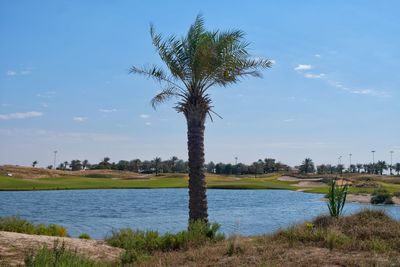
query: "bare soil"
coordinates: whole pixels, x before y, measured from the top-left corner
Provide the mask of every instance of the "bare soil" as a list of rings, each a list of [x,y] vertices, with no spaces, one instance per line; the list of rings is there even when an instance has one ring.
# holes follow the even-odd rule
[[[23,166],[6,165],[2,165],[0,168],[0,175],[8,176],[10,173],[14,177],[26,179],[49,178],[53,178],[71,176],[92,176],[99,175],[106,176],[111,178],[115,177],[121,179],[150,179],[151,175],[132,172],[127,171],[109,170],[83,170],[77,171],[59,170],[40,168],[27,167]]]
[[[118,261],[121,253],[122,253],[122,249],[109,246],[104,241],[94,240],[88,240],[72,238],[64,238],[47,236],[37,235],[32,235],[17,233],[0,231],[0,260],[10,266],[18,266],[23,264],[26,253],[33,251],[45,246],[52,248],[55,242],[59,241],[59,245],[63,242],[68,249],[75,250],[80,254],[90,257],[91,259],[103,261],[114,262]]]

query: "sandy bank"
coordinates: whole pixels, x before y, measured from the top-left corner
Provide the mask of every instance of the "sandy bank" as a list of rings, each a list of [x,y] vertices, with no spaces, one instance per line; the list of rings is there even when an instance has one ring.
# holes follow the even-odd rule
[[[67,248],[74,250],[81,254],[89,257],[95,260],[107,261],[112,262],[117,261],[122,251],[121,249],[109,246],[104,241],[94,240],[87,240],[72,238],[64,238],[47,236],[37,235],[32,235],[10,232],[0,231],[0,259],[11,266],[18,266],[24,263],[25,253],[33,249],[35,250],[44,246],[52,247],[57,240],[61,243],[63,242]]]

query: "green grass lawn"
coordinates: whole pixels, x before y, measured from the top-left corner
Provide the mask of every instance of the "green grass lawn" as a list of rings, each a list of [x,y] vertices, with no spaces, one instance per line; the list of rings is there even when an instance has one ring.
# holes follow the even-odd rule
[[[187,178],[177,177],[154,177],[150,179],[142,180],[116,180],[109,178],[68,177],[50,178],[24,179],[2,176],[0,176],[0,190],[50,190],[73,189],[105,189],[128,188],[187,188],[188,182]],[[294,183],[276,180],[280,175],[263,178],[239,178],[216,176],[207,177],[207,184],[208,188],[219,189],[287,189],[292,190],[297,188],[290,185]]]
[[[46,190],[81,189],[117,189],[130,188],[134,189],[155,188],[187,188],[188,184],[188,180],[187,176],[177,175],[176,177],[171,174],[166,176],[156,176],[149,179],[141,179],[119,180],[108,178],[94,178],[78,176],[51,178],[24,179],[12,177],[0,176],[0,191]],[[272,175],[254,178],[249,176],[245,177],[221,176],[207,176],[207,187],[210,189],[274,189],[297,190],[301,188],[293,185],[297,182],[279,181],[280,174],[276,175]],[[400,184],[380,181],[376,183],[381,185],[383,189],[388,189],[391,193],[400,192]],[[372,193],[376,188],[365,188],[349,187],[349,193]],[[304,192],[315,193],[321,193],[326,194],[328,191],[328,186],[323,187],[311,188],[304,188]]]

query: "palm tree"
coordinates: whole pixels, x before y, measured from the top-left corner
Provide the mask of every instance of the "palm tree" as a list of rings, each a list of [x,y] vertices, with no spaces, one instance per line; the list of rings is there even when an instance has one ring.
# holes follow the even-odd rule
[[[385,161],[378,161],[376,164],[376,171],[379,172],[380,175],[382,175],[384,170],[387,170],[388,168],[388,167]]]
[[[87,167],[89,167],[89,161],[86,159],[82,161],[82,164],[83,170],[86,170]]]
[[[33,160],[32,167],[35,168],[38,163],[36,160],[34,162]]]
[[[154,162],[156,176],[158,175],[160,167],[161,162],[162,164],[162,159],[160,157],[156,157],[155,159],[154,157],[153,164]]]
[[[357,172],[360,173],[363,166],[362,164],[358,163],[356,164],[357,170]]]
[[[300,170],[301,172],[306,174],[315,172],[315,169],[314,164],[311,158],[306,158],[302,163],[302,165],[300,165]]]
[[[394,163],[394,169],[396,172],[398,176],[400,172],[400,163],[396,163],[395,165]]]
[[[173,97],[178,100],[175,107],[176,111],[184,114],[187,124],[189,171],[189,222],[200,220],[207,222],[208,218],[205,175],[204,174],[204,139],[205,123],[207,115],[212,119],[212,114],[217,114],[213,111],[212,100],[209,94],[209,89],[214,86],[226,86],[236,83],[245,76],[261,77],[261,73],[257,70],[271,67],[271,61],[264,59],[251,59],[247,49],[249,44],[244,39],[244,33],[238,30],[224,31],[207,31],[204,26],[204,20],[200,14],[191,26],[186,36],[179,38],[172,36],[165,38],[155,32],[154,27],[149,28],[153,44],[162,60],[170,72],[165,72],[163,68],[155,66],[148,68],[131,67],[130,73],[144,75],[153,79],[163,85],[162,90],[151,101],[153,108]]]

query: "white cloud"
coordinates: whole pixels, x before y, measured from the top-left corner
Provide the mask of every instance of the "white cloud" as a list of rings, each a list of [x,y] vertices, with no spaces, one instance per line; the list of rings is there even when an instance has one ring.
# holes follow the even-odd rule
[[[43,115],[43,113],[42,112],[34,111],[30,111],[28,112],[21,112],[6,114],[0,114],[0,120],[20,119],[23,119],[35,117],[39,117]]]
[[[88,118],[87,117],[83,117],[77,116],[78,117],[73,117],[73,120],[77,122],[83,122],[87,120]]]
[[[46,98],[51,98],[57,93],[54,91],[46,91],[48,92],[39,93],[36,95],[37,97]]]
[[[150,117],[150,115],[146,114],[142,114],[141,113],[140,118],[145,119],[151,118]]]
[[[296,120],[292,118],[291,118],[289,119],[285,119],[284,122],[292,122]]]
[[[276,64],[276,60],[271,59],[270,61],[272,64]]]
[[[345,90],[351,92],[349,93],[364,95],[376,96],[385,97],[391,97],[391,95],[386,92],[377,90],[369,89],[354,89],[344,88],[348,90]]]
[[[314,55],[316,58],[320,58],[322,56],[320,54],[316,54]]]
[[[24,70],[20,72],[22,76],[23,75],[27,75],[31,74],[31,71],[29,70]]]
[[[16,72],[12,70],[8,70],[6,73],[7,76],[15,76],[17,73]]]
[[[118,110],[116,109],[99,109],[99,111],[105,113],[110,113],[115,112]]]
[[[146,122],[145,124],[146,126],[150,126],[151,124],[151,122]]]
[[[340,82],[332,80],[327,80],[327,81],[330,85],[335,87],[339,89],[347,92],[352,94],[369,96],[386,97],[391,97],[391,95],[387,92],[381,90],[367,89],[358,89],[350,88],[344,85]]]
[[[313,68],[311,65],[305,64],[299,64],[298,66],[293,69],[297,71],[309,70]]]
[[[313,73],[305,73],[304,76],[305,78],[318,79],[322,78],[326,75],[323,73],[317,74]]]

